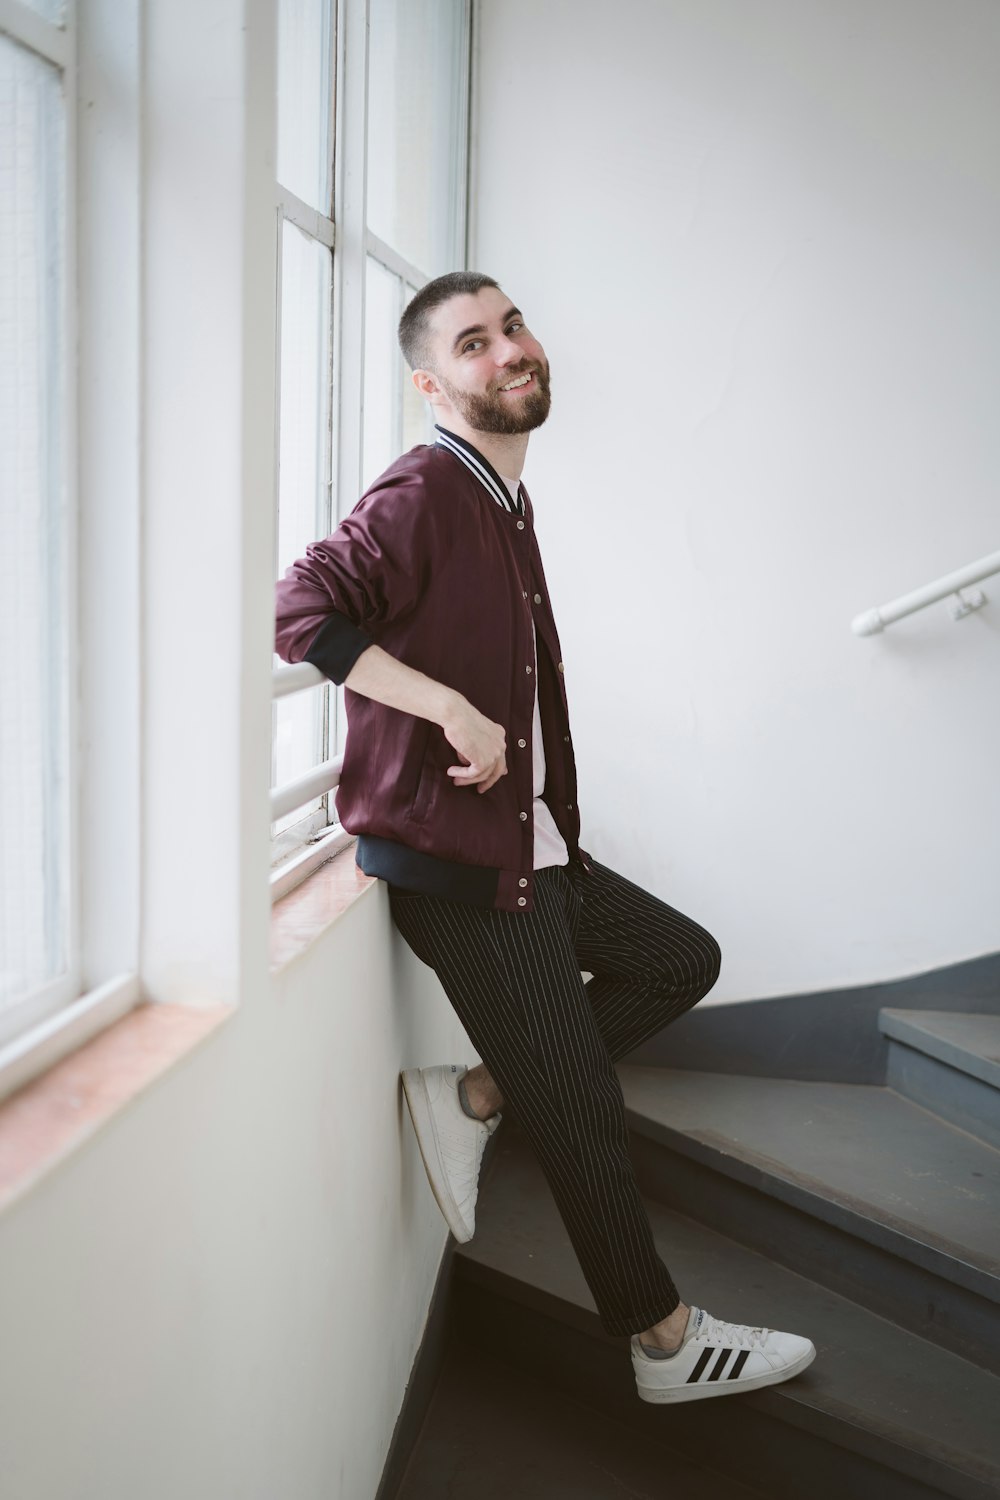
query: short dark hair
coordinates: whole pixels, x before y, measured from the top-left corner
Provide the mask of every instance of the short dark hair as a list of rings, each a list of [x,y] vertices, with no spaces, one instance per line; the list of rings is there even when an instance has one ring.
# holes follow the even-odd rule
[[[498,281],[488,276],[477,272],[459,271],[445,274],[430,281],[412,298],[405,309],[399,324],[398,333],[399,343],[405,359],[411,370],[428,367],[427,339],[429,328],[429,316],[434,309],[456,296],[476,293],[487,287],[498,288]]]

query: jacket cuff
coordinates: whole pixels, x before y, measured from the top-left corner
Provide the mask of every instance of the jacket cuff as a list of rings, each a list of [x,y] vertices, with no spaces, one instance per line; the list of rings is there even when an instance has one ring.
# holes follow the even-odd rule
[[[342,685],[360,655],[375,642],[367,633],[353,624],[347,616],[335,610],[319,629],[303,659],[316,667],[338,685]]]

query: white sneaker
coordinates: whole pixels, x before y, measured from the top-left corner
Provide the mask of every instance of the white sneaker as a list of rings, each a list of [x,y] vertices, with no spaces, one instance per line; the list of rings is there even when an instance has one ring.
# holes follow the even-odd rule
[[[680,1402],[760,1388],[798,1375],[813,1361],[817,1350],[807,1338],[762,1328],[719,1321],[703,1310],[692,1306],[682,1345],[676,1354],[661,1360],[646,1354],[638,1334],[631,1337],[632,1360],[640,1399],[653,1403]]]
[[[405,1095],[429,1181],[439,1206],[455,1238],[463,1243],[471,1240],[475,1231],[475,1214],[480,1166],[486,1144],[503,1117],[499,1111],[485,1121],[474,1120],[464,1112],[458,1093],[458,1083],[468,1070],[467,1065],[450,1064],[403,1071],[401,1076]]]

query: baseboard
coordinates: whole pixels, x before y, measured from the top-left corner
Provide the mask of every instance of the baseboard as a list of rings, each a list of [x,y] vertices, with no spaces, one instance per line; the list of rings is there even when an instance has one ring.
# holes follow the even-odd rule
[[[888,1050],[876,1020],[882,1007],[1000,1014],[1000,952],[906,978],[860,987],[695,1008],[622,1060],[632,1064],[819,1081],[883,1083]]]

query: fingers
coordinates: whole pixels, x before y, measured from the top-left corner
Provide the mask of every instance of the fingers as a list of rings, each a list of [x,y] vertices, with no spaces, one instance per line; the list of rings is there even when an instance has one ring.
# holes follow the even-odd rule
[[[481,780],[489,773],[490,767],[481,767],[473,764],[448,767],[447,774],[453,778],[456,784],[463,785],[472,784]]]
[[[478,787],[479,793],[483,793],[489,790],[502,776],[507,774],[507,768],[505,762],[501,760],[488,780],[482,783]]]
[[[478,784],[480,791],[485,791],[492,787],[501,776],[507,773],[505,758],[501,755],[498,759],[484,766],[473,764],[449,767],[447,773],[457,785],[464,786]]]

